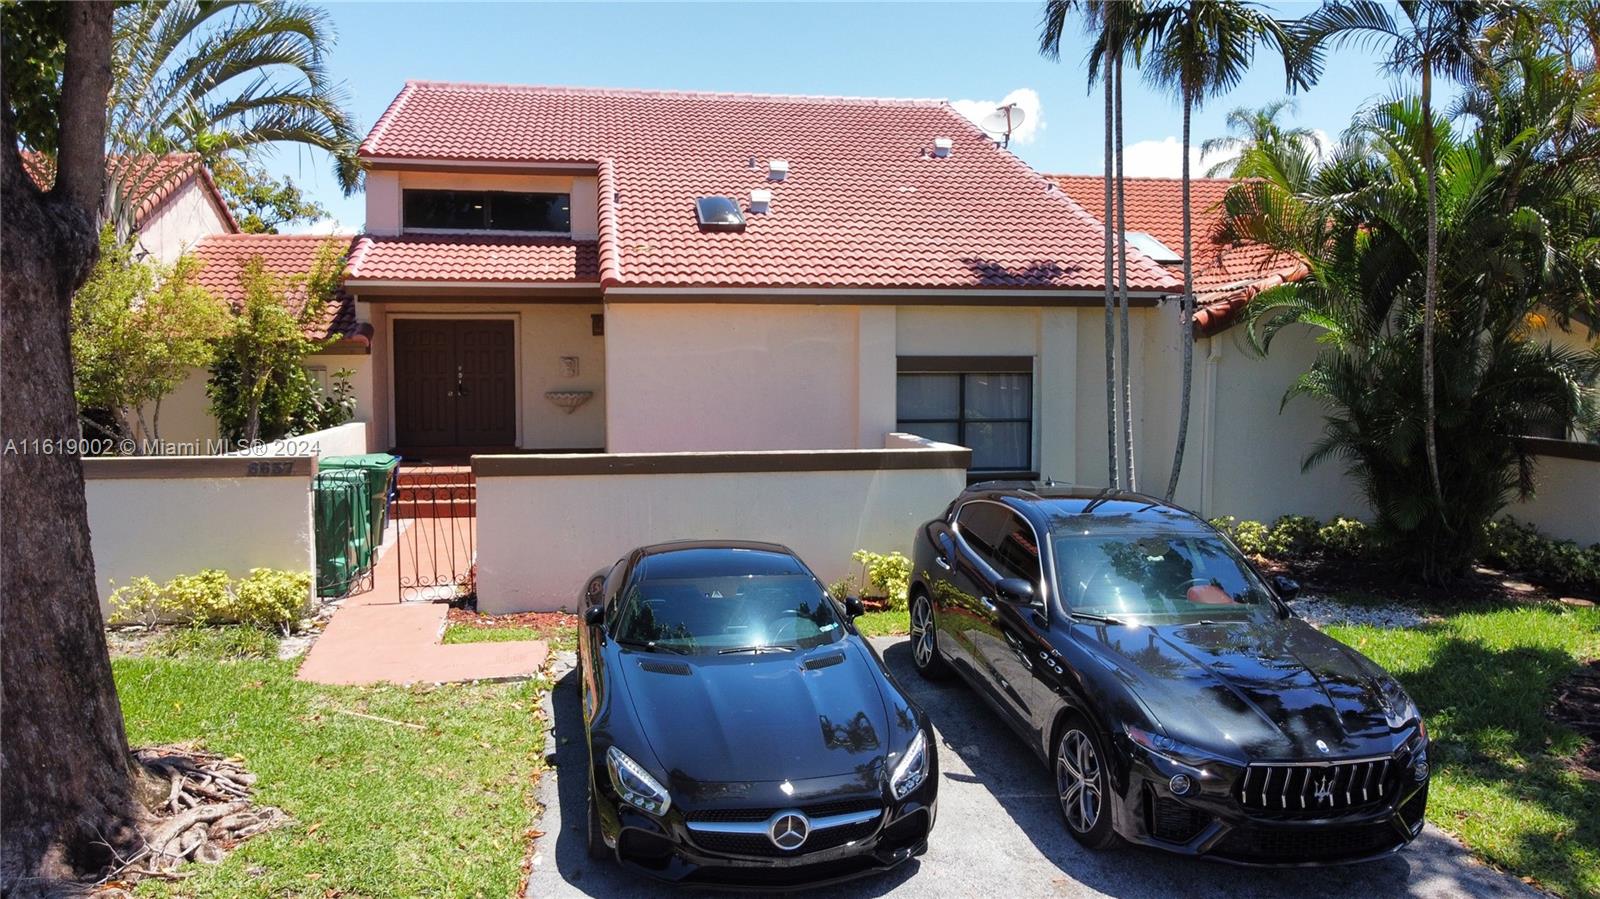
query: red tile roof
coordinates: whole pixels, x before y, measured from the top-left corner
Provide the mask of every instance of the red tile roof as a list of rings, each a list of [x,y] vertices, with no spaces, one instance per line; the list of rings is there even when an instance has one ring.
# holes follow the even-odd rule
[[[1102,237],[1099,222],[1006,150],[999,148],[946,102],[408,82],[363,143],[360,154],[371,163],[405,159],[567,163],[595,167],[599,178],[598,269],[605,287],[874,288],[1101,289]],[[772,190],[771,212],[748,215],[744,233],[703,232],[696,226],[694,200],[701,195],[726,194],[744,207],[752,188]],[[1140,291],[1170,291],[1176,283],[1168,271],[1141,256],[1131,262],[1131,284]],[[767,181],[767,159],[782,158],[791,164],[787,181]],[[944,136],[955,143],[950,157],[932,158],[933,140]]]
[[[249,259],[260,257],[266,269],[276,275],[285,277],[305,274],[310,270],[321,247],[331,242],[342,252],[349,251],[353,236],[240,234],[207,236],[198,242],[191,252],[203,264],[198,276],[199,283],[236,309],[244,302],[244,291],[241,276]],[[304,333],[314,339],[363,337],[363,326],[357,322],[352,298],[342,292],[324,308],[322,315],[307,323]],[[304,306],[305,296],[291,297],[291,310],[298,314]]]
[[[599,283],[599,246],[593,241],[581,242],[558,238],[533,237],[438,235],[361,236],[354,247],[346,277],[360,281],[400,280],[454,282]]]
[[[134,184],[125,192],[140,199],[134,217],[135,227],[142,227],[150,217],[191,180],[198,180],[231,231],[238,232],[238,224],[207,168],[195,153],[173,153],[162,156],[108,157],[107,162],[108,175],[124,178],[124,184]],[[53,184],[55,176],[55,159],[42,153],[27,151],[21,154],[24,168],[42,190],[48,190]]]
[[[1216,236],[1222,223],[1221,201],[1234,182],[1228,179],[1191,179],[1191,200],[1193,255],[1192,264],[1197,304],[1196,323],[1203,333],[1216,333],[1235,321],[1249,299],[1269,287],[1303,277],[1307,270],[1298,259],[1257,243],[1228,243]],[[1148,233],[1181,256],[1183,251],[1182,218],[1182,181],[1168,178],[1126,178],[1125,212],[1128,230]],[[1104,209],[1104,179],[1100,176],[1054,175],[1049,177],[1067,194],[1098,216]],[[1181,266],[1175,265],[1169,268],[1181,279]]]

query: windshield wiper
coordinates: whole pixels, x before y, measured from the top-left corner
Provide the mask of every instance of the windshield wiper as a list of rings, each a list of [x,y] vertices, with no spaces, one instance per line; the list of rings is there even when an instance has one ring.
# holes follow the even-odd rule
[[[719,655],[727,654],[748,653],[759,654],[763,652],[794,652],[795,648],[790,646],[776,645],[754,645],[750,646],[727,648],[718,651]]]
[[[1120,619],[1113,617],[1078,611],[1068,611],[1069,616],[1075,619],[1110,625],[1121,625],[1124,623]]]
[[[653,641],[648,642],[633,640],[627,640],[617,639],[617,644],[621,646],[655,652],[667,652],[686,655],[691,654],[690,650],[683,647],[660,643]]]

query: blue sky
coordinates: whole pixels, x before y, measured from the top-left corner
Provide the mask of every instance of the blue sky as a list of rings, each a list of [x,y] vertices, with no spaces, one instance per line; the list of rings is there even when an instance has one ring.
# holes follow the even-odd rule
[[[618,87],[939,98],[996,102],[1015,91],[1033,91],[1039,107],[1031,131],[1011,146],[1025,161],[1044,172],[1098,173],[1102,167],[1101,96],[1087,94],[1083,61],[1086,40],[1074,30],[1055,64],[1035,53],[1040,3],[346,3],[328,4],[339,36],[330,69],[348,87],[359,127],[368,130],[408,78]],[[1395,84],[1368,53],[1349,51],[1334,55],[1320,84],[1300,97],[1297,122],[1337,135],[1362,105],[1393,93]],[[1176,101],[1130,79],[1125,124],[1130,174],[1177,174],[1181,120]],[[290,176],[331,211],[333,220],[315,229],[359,230],[364,218],[364,199],[340,196],[325,156],[284,147],[264,160],[272,171]],[[1284,95],[1282,64],[1264,54],[1244,83],[1229,95],[1213,101],[1194,118],[1195,141],[1222,134],[1225,112],[1238,105],[1256,106]],[[1279,15],[1299,15],[1311,4],[1277,3]]]

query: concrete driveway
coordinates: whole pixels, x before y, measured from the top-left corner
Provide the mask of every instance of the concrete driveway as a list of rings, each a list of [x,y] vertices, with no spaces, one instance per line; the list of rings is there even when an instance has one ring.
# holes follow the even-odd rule
[[[927,854],[889,873],[808,895],[867,897],[886,895],[949,897],[1120,896],[1128,897],[1267,896],[1389,897],[1540,896],[1525,884],[1476,863],[1460,845],[1431,826],[1401,854],[1363,866],[1265,871],[1174,857],[1150,850],[1131,848],[1096,853],[1080,848],[1065,832],[1047,770],[972,691],[958,681],[930,684],[915,673],[904,638],[880,638],[873,641],[898,680],[928,712],[938,734],[941,774],[939,814]],[[558,771],[541,779],[539,793],[545,812],[528,891],[529,897],[651,897],[663,895],[663,886],[630,874],[612,862],[593,863],[585,856],[585,770],[575,677],[569,674],[559,683],[554,698],[559,740]]]

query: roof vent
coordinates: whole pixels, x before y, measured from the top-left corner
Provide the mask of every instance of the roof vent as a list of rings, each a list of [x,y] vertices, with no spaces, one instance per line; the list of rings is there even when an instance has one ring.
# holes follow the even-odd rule
[[[764,214],[768,212],[772,197],[772,191],[764,189],[755,189],[750,192],[749,212],[757,214]]]
[[[743,231],[745,227],[744,218],[737,205],[732,199],[724,196],[705,196],[696,199],[696,210],[698,223],[701,229],[707,231]]]
[[[934,139],[934,147],[933,156],[937,158],[945,158],[951,155],[953,147],[953,140],[946,137],[939,137]]]
[[[789,169],[789,164],[787,160],[774,158],[769,160],[769,173],[768,178],[772,181],[782,181],[786,179]]]

